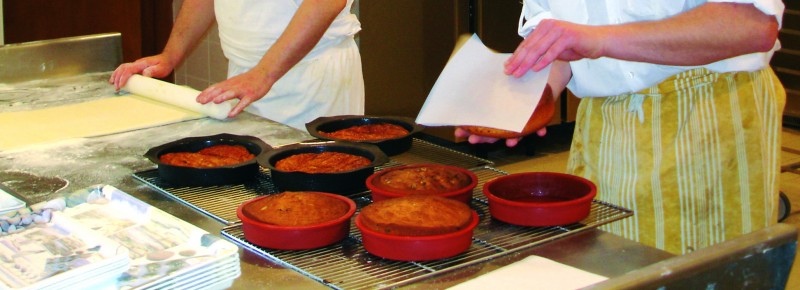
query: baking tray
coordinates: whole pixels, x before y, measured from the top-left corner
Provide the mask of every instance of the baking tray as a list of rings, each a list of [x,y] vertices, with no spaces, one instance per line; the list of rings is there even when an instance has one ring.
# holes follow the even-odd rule
[[[148,170],[134,173],[133,177],[165,195],[194,209],[209,216],[226,225],[230,225],[239,220],[236,214],[236,208],[242,203],[260,195],[278,193],[279,191],[272,182],[268,170],[262,168],[255,180],[242,184],[232,185],[197,187],[177,187],[161,179],[156,169]],[[494,165],[492,161],[480,158],[415,138],[410,149],[406,152],[390,157],[390,161],[381,166],[376,167],[376,171],[385,168],[409,164],[436,163],[462,167],[467,169]]]
[[[229,225],[221,230],[221,234],[248,249],[283,266],[294,270],[333,289],[372,289],[392,288],[416,282],[430,277],[533,247],[541,244],[631,216],[633,211],[599,201],[594,201],[589,216],[580,222],[564,226],[542,227],[525,227],[512,225],[491,219],[487,201],[481,190],[484,183],[492,178],[508,173],[486,166],[472,169],[480,180],[474,192],[470,206],[479,213],[480,223],[474,231],[471,247],[464,253],[451,258],[421,262],[409,262],[388,260],[369,254],[363,247],[359,230],[352,223],[349,236],[342,242],[326,247],[312,250],[292,251],[268,249],[249,243],[244,237],[240,224]],[[352,197],[360,209],[371,202],[368,192]]]

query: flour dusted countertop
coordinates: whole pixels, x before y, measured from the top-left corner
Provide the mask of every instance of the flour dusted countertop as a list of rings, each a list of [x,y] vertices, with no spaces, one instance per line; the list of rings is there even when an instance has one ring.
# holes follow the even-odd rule
[[[125,183],[133,173],[155,167],[151,162],[142,156],[149,148],[185,137],[213,135],[223,133],[256,136],[274,147],[297,142],[313,138],[306,133],[254,115],[243,113],[233,119],[223,121],[210,118],[204,118],[114,134],[87,138],[77,138],[50,143],[35,145],[13,150],[0,151],[0,181],[31,202],[36,202],[48,199],[56,193],[67,192],[99,183],[115,185]],[[110,72],[88,74],[60,79],[51,79],[22,83],[0,85],[0,113],[33,110],[79,103],[114,96],[113,86],[107,83]]]

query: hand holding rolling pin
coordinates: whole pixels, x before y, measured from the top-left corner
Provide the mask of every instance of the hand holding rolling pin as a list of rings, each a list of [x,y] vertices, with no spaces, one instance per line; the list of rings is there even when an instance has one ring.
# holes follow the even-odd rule
[[[177,62],[172,60],[166,55],[162,53],[157,55],[142,58],[132,63],[125,63],[120,65],[112,74],[108,82],[114,84],[115,91],[118,91],[127,84],[128,79],[135,74],[141,74],[144,76],[154,78],[163,78],[170,74],[175,67]]]
[[[232,99],[239,99],[239,102],[228,112],[227,117],[230,118],[234,117],[243,111],[245,107],[265,96],[272,86],[275,81],[263,81],[262,73],[257,68],[219,83],[210,86],[197,95],[196,100],[199,104],[205,104],[209,103],[220,104]],[[136,74],[140,74],[146,77],[157,78],[166,77],[175,67],[177,62],[173,61],[166,53],[156,55],[142,58],[131,63],[125,63],[119,66],[112,74],[109,80],[115,86],[115,90],[118,91],[127,85],[130,78]]]
[[[258,69],[260,67],[255,67],[250,71],[237,75],[226,80],[208,87],[197,96],[197,102],[203,104],[212,103],[219,104],[232,99],[240,99],[229,113],[227,117],[233,117],[239,114],[250,104],[264,97],[271,88],[275,80],[265,81]]]

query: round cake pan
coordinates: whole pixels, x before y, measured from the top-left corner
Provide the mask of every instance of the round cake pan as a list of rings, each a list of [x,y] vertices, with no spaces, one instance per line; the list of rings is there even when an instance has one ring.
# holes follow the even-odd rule
[[[372,144],[378,146],[387,156],[392,156],[400,154],[409,150],[412,144],[412,139],[414,135],[422,131],[424,127],[416,123],[413,119],[405,117],[388,116],[342,115],[336,116],[320,117],[306,124],[307,129],[309,134],[317,138],[324,140],[330,140],[344,142],[352,142]],[[409,131],[409,134],[401,137],[388,139],[359,141],[355,141],[332,138],[321,135],[319,132],[332,132],[355,126],[374,124],[380,124],[385,123],[399,125]]]
[[[228,134],[224,133],[210,136],[190,137],[181,139],[154,147],[147,151],[144,156],[157,165],[157,170],[160,178],[172,185],[179,186],[207,186],[239,184],[253,180],[259,172],[259,166],[256,158],[242,163],[225,166],[204,168],[177,166],[163,163],[159,160],[162,154],[180,152],[196,152],[205,148],[217,145],[240,145],[245,147],[249,152],[257,157],[262,154],[271,150],[270,146],[257,137]]]
[[[479,222],[479,215],[474,211],[472,211],[472,220],[468,227],[456,232],[441,235],[423,236],[402,236],[390,235],[371,230],[363,225],[360,216],[356,216],[355,221],[356,226],[361,232],[363,245],[366,251],[376,256],[392,260],[409,261],[424,261],[448,258],[458,255],[468,250],[471,246],[473,233]]]
[[[350,228],[350,221],[355,212],[356,208],[355,202],[349,198],[340,195],[327,193],[320,193],[342,200],[348,204],[349,208],[348,212],[340,218],[323,223],[305,226],[280,226],[263,223],[244,214],[243,209],[247,204],[255,202],[267,196],[263,196],[252,199],[241,204],[237,209],[237,215],[242,223],[242,230],[246,240],[256,245],[272,249],[289,250],[299,250],[319,248],[333,244],[342,240],[348,236]]]
[[[568,174],[548,172],[526,172],[507,175],[495,178],[485,183],[483,187],[483,193],[488,198],[490,213],[493,218],[507,223],[524,226],[554,226],[571,224],[581,221],[589,215],[593,199],[596,195],[596,185],[585,178]]]
[[[389,158],[376,145],[330,141],[325,142],[292,144],[276,148],[256,158],[260,165],[269,169],[272,180],[276,187],[283,191],[317,191],[344,194],[356,193],[366,191],[366,179],[373,173],[375,168],[388,162]],[[296,154],[307,153],[321,153],[323,152],[340,152],[365,157],[371,161],[370,165],[352,170],[333,173],[310,173],[295,171],[283,171],[275,168],[275,164],[280,160]]]

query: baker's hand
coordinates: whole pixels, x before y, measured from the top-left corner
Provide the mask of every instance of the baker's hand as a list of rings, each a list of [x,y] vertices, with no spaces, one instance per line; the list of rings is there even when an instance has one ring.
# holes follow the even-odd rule
[[[264,97],[271,88],[272,84],[267,82],[258,74],[249,71],[208,87],[197,96],[196,101],[202,104],[213,102],[218,104],[233,99],[239,99],[239,101],[231,110],[228,115],[229,119],[241,113],[248,105]]]
[[[541,21],[533,31],[523,40],[509,59],[505,62],[505,74],[517,77],[523,76],[528,70],[539,71],[556,60],[571,61],[587,58],[595,59],[602,56],[604,52],[604,46],[608,38],[607,34],[602,31],[603,27],[597,26],[582,25],[553,19],[546,19]]]
[[[126,85],[128,79],[134,74],[141,74],[144,76],[155,78],[159,78],[166,77],[174,69],[175,65],[163,54],[152,56],[139,59],[134,62],[121,64],[112,74],[108,82],[114,84],[115,91],[118,91]]]
[[[455,137],[466,138],[470,144],[487,143],[494,143],[501,139],[498,138],[489,137],[477,135],[472,134],[465,130],[458,127],[456,127],[455,132]],[[513,147],[517,145],[521,138],[509,138],[505,140],[506,147]],[[535,132],[538,136],[542,137],[546,135],[546,127],[544,127]]]

